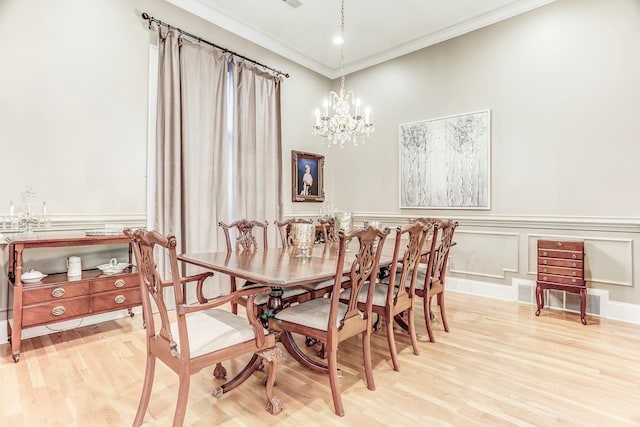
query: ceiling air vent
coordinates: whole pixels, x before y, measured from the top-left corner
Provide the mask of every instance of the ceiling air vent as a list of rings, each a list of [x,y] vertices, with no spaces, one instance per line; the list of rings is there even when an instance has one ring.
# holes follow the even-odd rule
[[[293,8],[296,8],[302,5],[302,3],[298,0],[281,0],[288,5]]]

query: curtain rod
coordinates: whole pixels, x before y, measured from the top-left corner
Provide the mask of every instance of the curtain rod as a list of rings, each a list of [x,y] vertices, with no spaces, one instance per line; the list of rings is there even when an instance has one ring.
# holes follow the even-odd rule
[[[160,26],[164,26],[170,29],[174,29],[181,33],[194,39],[200,42],[207,44],[223,51],[224,52],[243,59],[264,68],[269,70],[279,75],[289,78],[289,74],[285,73],[273,68],[263,64],[257,61],[220,46],[210,42],[181,29],[176,27],[150,16],[144,11],[141,15],[143,19],[149,21],[149,28],[151,28],[151,24],[154,23],[158,24]]]

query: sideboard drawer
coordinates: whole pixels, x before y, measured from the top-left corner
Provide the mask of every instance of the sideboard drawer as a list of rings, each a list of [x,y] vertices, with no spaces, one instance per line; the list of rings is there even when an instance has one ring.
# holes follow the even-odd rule
[[[119,274],[97,279],[93,283],[93,293],[97,293],[116,290],[120,289],[137,288],[139,283],[139,275],[135,272],[130,274]]]
[[[26,290],[23,293],[23,305],[29,305],[43,303],[45,302],[87,295],[89,294],[89,282],[83,280],[82,282],[61,284]]]
[[[92,297],[92,312],[98,312],[121,308],[127,308],[133,306],[141,305],[141,296],[139,288],[133,289],[125,289],[112,291],[94,295]]]
[[[89,296],[83,296],[85,297],[70,298],[57,301],[52,301],[48,303],[23,308],[23,326],[25,327],[52,322],[55,322],[70,318],[86,315],[89,313]]]

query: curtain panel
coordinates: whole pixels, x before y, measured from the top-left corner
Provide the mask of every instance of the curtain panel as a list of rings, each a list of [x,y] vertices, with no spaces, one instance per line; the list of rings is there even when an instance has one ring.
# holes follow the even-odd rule
[[[179,243],[178,252],[196,252],[225,250],[224,236],[217,225],[219,221],[232,222],[243,218],[272,221],[280,218],[282,210],[281,167],[280,79],[205,44],[190,40],[173,29],[163,31],[158,28],[158,95],[157,110],[155,214],[154,227],[164,234],[174,233]]]

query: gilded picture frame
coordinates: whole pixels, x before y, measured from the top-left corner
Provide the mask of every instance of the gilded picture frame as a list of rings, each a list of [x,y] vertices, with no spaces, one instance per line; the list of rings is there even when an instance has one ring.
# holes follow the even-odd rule
[[[325,198],[323,177],[324,173],[324,156],[306,152],[292,150],[292,202],[324,202]]]

